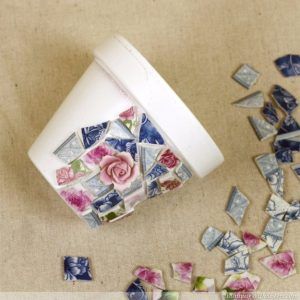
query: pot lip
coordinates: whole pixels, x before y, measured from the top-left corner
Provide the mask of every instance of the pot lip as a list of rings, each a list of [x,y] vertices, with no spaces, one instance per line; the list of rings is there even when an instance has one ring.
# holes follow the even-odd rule
[[[119,86],[131,96],[136,103],[144,109],[158,128],[164,133],[167,138],[175,147],[197,176],[203,177],[212,171],[224,161],[223,155],[218,147],[199,121],[163,78],[159,74],[136,48],[123,37],[119,35],[114,35],[94,50],[95,61],[104,69]]]

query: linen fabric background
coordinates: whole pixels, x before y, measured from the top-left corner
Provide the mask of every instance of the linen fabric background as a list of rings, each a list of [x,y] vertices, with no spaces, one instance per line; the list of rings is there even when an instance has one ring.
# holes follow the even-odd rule
[[[0,122],[1,126],[0,145],[1,239],[0,256],[1,260],[0,291],[124,291],[133,279],[132,272],[138,264],[163,269],[168,289],[189,290],[189,286],[171,279],[171,262],[190,261],[195,263],[194,274],[215,278],[219,289],[228,277],[223,275],[224,254],[217,250],[206,252],[198,240],[207,226],[211,225],[225,231],[230,229],[238,233],[243,229],[260,235],[269,217],[264,210],[271,191],[252,160],[254,156],[270,151],[270,141],[259,142],[247,119],[249,115],[259,116],[259,110],[238,109],[230,103],[257,90],[263,90],[266,100],[273,84],[280,84],[300,99],[300,78],[284,78],[275,68],[273,60],[282,55],[290,53],[300,54],[300,30],[300,1],[178,0],[116,0],[87,1],[0,0]],[[139,206],[131,217],[96,231],[90,230],[65,204],[50,187],[28,159],[26,152],[70,90],[93,59],[92,50],[106,38],[116,32],[122,34],[143,53],[201,121],[224,153],[226,163],[203,180],[194,178],[180,190],[148,201]],[[265,249],[251,256],[251,271],[263,278],[259,291],[300,291],[299,274],[283,280],[268,272],[257,260],[271,253]],[[63,281],[63,266],[62,259],[64,255],[89,256],[94,282],[73,284]],[[237,185],[251,202],[241,227],[236,226],[224,210],[233,185]],[[241,63],[248,63],[262,74],[256,86],[248,91],[230,78]],[[300,225],[295,222],[288,225],[282,250],[294,249],[299,273],[300,253]],[[299,199],[300,193],[299,181],[286,165],[286,200]],[[300,121],[300,108],[293,115]]]

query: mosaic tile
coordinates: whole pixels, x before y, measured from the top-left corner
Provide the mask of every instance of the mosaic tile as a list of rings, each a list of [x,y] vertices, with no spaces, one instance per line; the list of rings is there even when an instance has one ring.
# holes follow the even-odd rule
[[[143,281],[153,286],[163,290],[165,289],[165,283],[163,278],[162,271],[157,269],[153,269],[146,267],[140,266],[132,273],[136,276]]]
[[[201,240],[201,242],[205,249],[206,249],[210,251],[217,246],[217,245],[223,237],[224,235],[224,233],[213,227],[208,227],[203,234]]]
[[[296,98],[290,93],[279,85],[275,85],[273,88],[272,93],[271,95],[278,105],[282,110],[289,114],[292,113],[294,109],[298,106],[298,102]]]
[[[243,86],[248,89],[254,85],[258,79],[260,75],[258,72],[248,65],[246,64],[245,64],[241,66],[233,76],[234,81],[235,80]]]
[[[271,190],[276,194],[282,197],[283,197],[284,193],[284,170],[281,168],[279,168],[273,172],[268,174],[266,177],[267,183],[268,183]]]
[[[168,173],[168,172],[167,168],[161,165],[157,164],[147,173],[146,178],[148,181],[152,181],[157,178],[163,175],[164,174]]]
[[[195,292],[214,292],[216,291],[215,286],[215,280],[211,278],[209,278],[202,276],[197,276],[194,283],[193,290]]]
[[[120,203],[123,199],[121,197],[117,192],[113,191],[105,195],[98,198],[92,202],[92,207],[99,213],[104,213],[110,210],[115,206]]]
[[[268,245],[258,237],[255,235],[249,232],[245,231],[244,233],[243,231],[243,241],[246,246],[247,246],[249,253],[252,253],[260,250],[266,247]]]
[[[247,248],[241,239],[234,234],[233,232],[229,231],[225,233],[225,234],[219,242],[217,246],[217,248],[221,250],[221,251],[229,256],[233,255],[243,250],[246,250]]]
[[[274,143],[274,148],[276,152],[279,151],[281,152],[277,155],[279,161],[288,162],[292,162],[293,160],[292,151],[296,151],[299,152],[300,150],[300,135],[293,137],[284,139],[276,138],[275,142]],[[276,136],[279,137],[281,136]]]
[[[275,108],[271,102],[266,102],[262,110],[262,113],[266,121],[273,125],[277,124],[279,122],[279,118],[277,112]]]
[[[162,290],[154,288],[153,291],[152,296],[152,300],[179,300],[180,298],[180,293],[176,291]]]
[[[89,168],[94,170],[98,168],[101,161],[106,155],[113,155],[114,153],[114,151],[107,145],[103,143],[103,144],[98,145],[90,150],[80,158],[84,161],[84,162]]]
[[[122,191],[122,196],[125,197],[126,197],[132,194],[143,187],[143,181],[141,177],[139,175],[136,180],[132,182],[130,186]]]
[[[128,300],[147,300],[148,298],[144,288],[140,280],[141,279],[137,279],[131,283],[127,289],[126,292]]]
[[[131,139],[135,139],[135,137],[130,131],[123,123],[121,120],[118,119],[111,122],[110,123],[107,133],[107,137],[109,137],[119,139],[124,139],[126,140]]]
[[[185,164],[181,163],[177,168],[176,166],[175,173],[182,182],[184,182],[191,178],[192,177],[192,173],[191,172]]]
[[[135,141],[131,139],[119,139],[109,138],[104,141],[111,146],[111,147],[120,152],[127,152],[131,154],[132,158],[136,161],[138,160],[137,149],[137,145]]]
[[[106,132],[108,126],[108,122],[103,122],[103,123],[92,126],[81,128],[81,132],[84,148],[86,149],[90,147],[103,138]]]
[[[124,203],[126,211],[130,211],[138,204],[142,202],[147,199],[147,196],[144,184],[143,182],[143,186],[139,189],[128,195],[124,196]]]
[[[91,209],[89,209],[89,210],[83,213],[82,216],[82,217],[86,222],[89,226],[89,227],[93,229],[98,227],[102,224],[101,223],[100,219],[99,219],[97,214]]]
[[[293,221],[300,220],[300,201],[298,201],[294,200],[290,205],[283,219],[286,223],[287,222]]]
[[[283,218],[289,207],[289,204],[282,198],[274,194],[272,194],[265,210],[271,217],[276,218],[280,220],[283,220]]]
[[[227,205],[226,210],[227,214],[234,220],[237,225],[241,225],[245,212],[250,203],[250,202],[245,195],[240,192],[237,187],[234,187],[233,189]]]
[[[173,272],[173,278],[180,281],[187,283],[191,283],[192,276],[193,264],[189,262],[181,262],[179,263],[173,263],[171,264]]]
[[[259,108],[263,107],[264,103],[264,100],[263,93],[259,91],[254,93],[253,93],[241,99],[240,99],[233,103],[234,106],[245,108]]]
[[[292,169],[296,177],[300,180],[300,164],[293,164],[295,165],[291,165],[291,169]]]
[[[261,279],[259,276],[252,274],[248,272],[245,272],[241,274],[234,274],[229,277],[225,283],[223,287],[223,289],[229,289],[230,291],[237,292],[251,292],[257,290],[258,287],[260,283]]]
[[[276,150],[275,155],[278,162],[282,164],[287,163],[292,163],[293,161],[293,153],[291,149],[285,148],[280,148]]]
[[[167,149],[164,151],[159,155],[158,162],[163,165],[167,167],[168,169],[172,169],[178,165],[180,161],[178,157],[169,149]]]
[[[82,181],[82,185],[90,192],[95,196],[99,197],[100,196],[107,193],[111,190],[113,189],[113,185],[107,185],[103,184],[100,180],[100,174],[98,173]]]
[[[288,251],[283,252],[269,256],[261,258],[259,260],[262,264],[265,267],[274,274],[280,278],[286,278],[292,275],[296,274],[296,264],[293,251],[288,250]]]
[[[130,131],[133,135],[137,135],[137,132],[140,125],[139,114],[138,108],[135,106],[133,106],[119,114],[119,118],[123,123]]]
[[[259,140],[263,141],[277,134],[277,129],[272,125],[266,121],[262,119],[256,118],[258,117],[251,116],[249,119],[251,124],[254,129]]]
[[[287,115],[283,120],[280,127],[278,131],[279,136],[280,135],[297,131],[300,131],[300,126],[296,120],[290,115]]]
[[[112,209],[103,213],[98,214],[99,218],[100,218],[101,222],[106,223],[110,223],[121,219],[131,214],[132,214],[133,210],[131,211],[126,211],[125,208],[123,201],[113,207]]]
[[[69,136],[67,140],[66,140],[53,152],[59,159],[68,164],[77,158],[84,152],[84,148],[83,147],[80,140],[76,134],[77,133],[71,133],[73,134]]]
[[[300,74],[300,57],[299,55],[295,55],[290,54],[277,58],[274,62],[277,68],[281,73],[284,77],[299,76]]]
[[[152,181],[148,183],[147,184],[147,196],[150,198],[152,198],[156,196],[161,194],[161,192],[160,185],[159,185],[157,180],[153,180],[155,181]]]
[[[276,159],[275,154],[271,153],[267,153],[269,154],[263,154],[256,157],[255,156],[255,161],[261,173],[265,178],[270,174],[272,174],[279,168],[278,163]]]
[[[249,254],[248,250],[246,250],[237,253],[225,260],[225,269],[224,274],[227,275],[237,274],[242,273],[249,270]]]
[[[89,281],[92,280],[92,277],[90,269],[89,261],[90,260],[86,257],[68,256],[64,256],[64,279],[68,281],[87,280]]]
[[[152,123],[144,113],[142,116],[142,121],[139,136],[139,142],[154,144],[158,144],[162,145],[166,143],[165,142],[163,138],[156,128],[154,126]]]
[[[162,149],[163,148],[150,145],[140,145],[140,159],[142,167],[143,173],[145,174],[153,167],[155,163],[159,153],[160,153]]]
[[[179,179],[174,176],[173,173],[168,173],[158,178],[159,186],[160,184],[160,190],[164,193],[173,190],[182,186],[182,184],[179,180]]]

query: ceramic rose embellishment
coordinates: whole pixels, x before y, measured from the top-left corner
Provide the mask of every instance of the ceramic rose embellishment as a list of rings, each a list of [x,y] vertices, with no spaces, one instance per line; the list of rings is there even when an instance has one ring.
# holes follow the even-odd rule
[[[138,175],[138,167],[135,163],[131,155],[127,152],[123,152],[113,155],[107,155],[101,160],[100,165],[100,179],[103,183],[107,185],[114,184],[115,188],[121,191],[129,187],[131,183],[135,180]]]
[[[183,262],[179,263],[173,263],[171,264],[173,269],[173,278],[177,280],[179,280],[183,282],[190,283],[192,278],[192,270],[193,268],[192,263],[188,262]]]
[[[140,266],[134,271],[134,275],[138,277],[140,279],[148,283],[153,286],[163,290],[165,289],[165,284],[162,276],[162,272],[161,270],[151,269],[147,267]]]

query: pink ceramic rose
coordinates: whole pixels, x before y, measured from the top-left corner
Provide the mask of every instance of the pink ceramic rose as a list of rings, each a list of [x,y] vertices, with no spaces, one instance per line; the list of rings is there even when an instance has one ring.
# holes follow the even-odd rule
[[[87,208],[90,204],[92,201],[92,197],[87,192],[82,190],[78,190],[74,188],[69,188],[71,189],[64,190],[60,192],[61,197],[72,207],[78,212],[82,212],[87,209]]]
[[[115,188],[120,190],[124,190],[125,188],[129,187],[131,183],[135,180],[138,174],[138,167],[135,163],[131,155],[127,152],[123,152],[113,155],[108,155],[104,156],[100,163],[100,179],[103,183],[109,185],[114,183]]]
[[[110,155],[114,152],[111,149],[104,145],[99,145],[91,150],[86,154],[84,159],[86,163],[92,164],[95,165],[99,165],[99,164],[103,157],[107,156],[105,155]]]
[[[72,182],[74,179],[75,181],[75,175],[72,168],[70,167],[64,167],[57,170],[56,171],[56,178],[58,185],[66,184]]]

